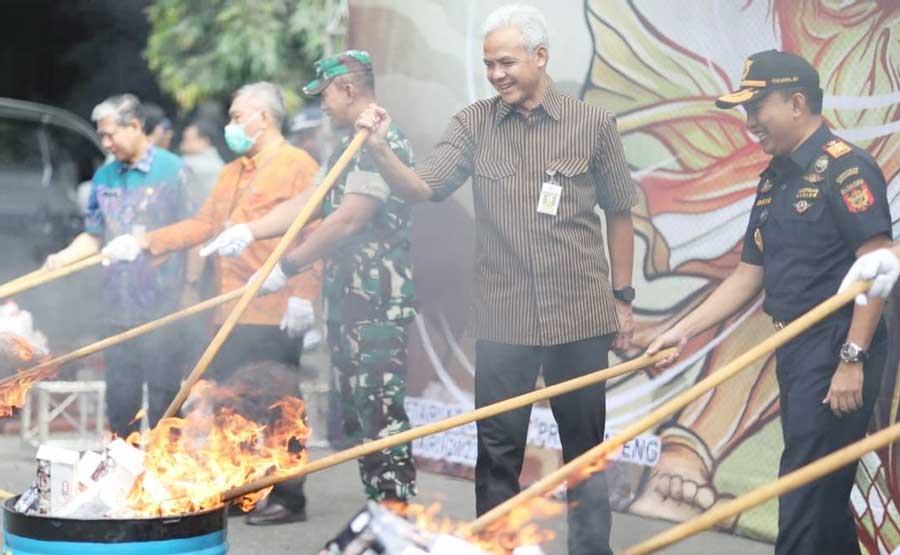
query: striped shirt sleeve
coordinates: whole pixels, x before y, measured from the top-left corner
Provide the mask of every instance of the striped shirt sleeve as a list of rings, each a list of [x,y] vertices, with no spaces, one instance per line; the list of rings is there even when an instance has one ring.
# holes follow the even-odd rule
[[[432,201],[443,201],[464,184],[474,171],[474,157],[475,147],[473,138],[465,125],[462,117],[458,114],[451,121],[443,137],[437,144],[423,166],[417,169],[418,174],[433,191]]]
[[[615,117],[609,113],[603,120],[598,130],[598,139],[592,158],[591,169],[595,187],[598,205],[606,211],[617,212],[630,210],[638,201],[637,190],[630,174],[625,158],[623,146],[617,129]]]

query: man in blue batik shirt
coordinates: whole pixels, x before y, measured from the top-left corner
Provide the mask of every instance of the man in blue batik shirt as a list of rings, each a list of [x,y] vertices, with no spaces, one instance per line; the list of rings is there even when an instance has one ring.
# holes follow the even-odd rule
[[[109,98],[97,106],[92,113],[103,145],[116,159],[99,168],[94,176],[85,221],[85,231],[63,250],[48,257],[45,268],[61,267],[97,253],[111,239],[124,234],[137,236],[181,220],[194,213],[190,201],[189,174],[181,158],[153,144],[143,130],[143,116],[140,102],[134,95],[125,94]],[[133,422],[141,404],[143,383],[147,383],[149,396],[148,419],[153,427],[178,391],[181,375],[177,363],[172,332],[165,328],[109,349],[105,353],[107,392],[107,408],[111,431],[122,438],[137,430],[140,422]],[[134,263],[114,263],[104,268],[102,294],[104,326],[110,335],[160,317],[176,310],[183,285],[184,253],[173,253],[160,258],[139,254]]]

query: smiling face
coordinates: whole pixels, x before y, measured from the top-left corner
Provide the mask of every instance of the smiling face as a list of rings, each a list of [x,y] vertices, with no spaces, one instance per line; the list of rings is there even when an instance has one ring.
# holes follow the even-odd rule
[[[765,94],[761,99],[755,100],[744,105],[747,115],[747,129],[756,136],[763,151],[772,156],[781,156],[789,153],[798,145],[800,137],[804,129],[799,123],[805,106],[805,97],[799,93],[786,96],[781,90],[775,90]]]
[[[526,48],[521,34],[516,28],[505,27],[493,31],[485,37],[483,48],[487,77],[504,102],[520,108],[529,109],[540,103],[542,95],[542,83],[548,58],[547,48],[540,46],[530,53]]]

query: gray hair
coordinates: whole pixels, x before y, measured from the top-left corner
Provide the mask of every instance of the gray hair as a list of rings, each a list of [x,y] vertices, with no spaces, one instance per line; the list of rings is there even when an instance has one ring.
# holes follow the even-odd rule
[[[270,82],[265,81],[261,81],[245,85],[238,89],[233,97],[235,99],[241,96],[247,95],[253,97],[273,118],[278,126],[282,126],[286,116],[286,109],[283,94],[280,87]]]
[[[143,125],[144,119],[143,109],[139,99],[135,95],[126,93],[109,97],[94,108],[91,115],[93,121],[98,122],[110,116],[115,116],[115,120],[118,125],[123,126],[130,124],[132,121],[137,120]]]
[[[547,30],[546,20],[541,11],[534,7],[520,4],[513,4],[500,7],[491,13],[487,18],[483,27],[483,37],[495,31],[504,28],[513,28],[519,31],[523,40],[523,46],[530,54],[540,47],[549,48],[549,40]]]

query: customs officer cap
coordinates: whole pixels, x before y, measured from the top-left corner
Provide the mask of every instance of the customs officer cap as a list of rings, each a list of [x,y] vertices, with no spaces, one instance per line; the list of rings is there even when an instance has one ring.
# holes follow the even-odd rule
[[[794,87],[809,87],[818,90],[820,86],[819,73],[802,57],[795,54],[773,50],[768,50],[751,55],[745,62],[739,89],[732,93],[719,97],[715,103],[717,107],[726,109],[747,103],[774,89]]]

